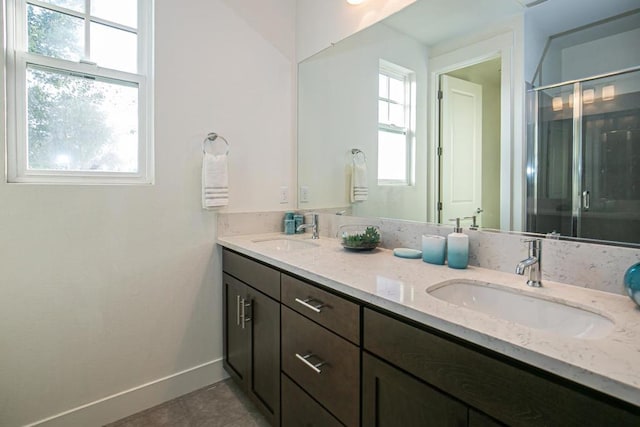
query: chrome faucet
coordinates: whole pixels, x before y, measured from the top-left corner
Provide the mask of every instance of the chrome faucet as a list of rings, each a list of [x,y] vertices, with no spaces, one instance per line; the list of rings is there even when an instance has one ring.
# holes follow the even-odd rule
[[[304,215],[310,215],[312,219],[312,222],[307,224],[301,224],[301,225],[297,227],[296,231],[300,232],[301,231],[305,230],[308,228],[312,228],[312,239],[319,239],[318,228],[318,214],[316,213],[309,213]]]
[[[516,274],[523,275],[526,269],[528,269],[528,276],[527,285],[534,287],[541,287],[542,283],[541,279],[542,273],[541,259],[542,245],[541,239],[532,239],[524,241],[529,243],[528,258],[519,262],[516,268]]]
[[[477,220],[477,216],[483,212],[483,209],[479,208],[478,207],[472,216],[464,217],[463,219],[467,220],[468,219],[472,220],[472,225],[468,228],[471,230],[478,230]]]

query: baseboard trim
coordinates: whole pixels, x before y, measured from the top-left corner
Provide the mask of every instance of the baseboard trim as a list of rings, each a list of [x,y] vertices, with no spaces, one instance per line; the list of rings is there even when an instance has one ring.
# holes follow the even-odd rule
[[[135,387],[77,407],[27,425],[24,427],[58,427],[81,426],[100,426],[152,407],[208,385],[225,379],[228,375],[223,368],[223,359],[217,359]]]

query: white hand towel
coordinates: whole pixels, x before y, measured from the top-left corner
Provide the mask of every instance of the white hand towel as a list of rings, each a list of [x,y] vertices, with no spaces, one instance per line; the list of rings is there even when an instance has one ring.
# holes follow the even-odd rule
[[[352,164],[351,183],[351,203],[366,201],[368,197],[367,170],[365,161],[359,162],[354,161]]]
[[[217,155],[206,153],[203,155],[202,174],[202,205],[204,209],[214,208],[228,205],[229,201],[228,176],[228,156],[225,154]]]

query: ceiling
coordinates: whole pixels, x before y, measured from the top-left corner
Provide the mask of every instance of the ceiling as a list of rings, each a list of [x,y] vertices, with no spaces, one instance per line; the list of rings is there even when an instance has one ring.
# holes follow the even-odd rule
[[[489,85],[496,87],[500,87],[501,77],[501,59],[499,57],[467,67],[455,70],[446,74],[461,79]]]
[[[636,9],[640,6],[640,0],[469,0],[419,0],[383,21],[391,27],[413,37],[430,46],[487,28],[493,24],[519,14],[524,14],[526,26],[547,37],[597,21]]]
[[[640,9],[637,9],[635,13],[626,13],[618,19],[602,21],[599,25],[593,26],[579,27],[579,29],[565,32],[552,37],[552,47],[556,49],[562,49],[566,47],[573,46],[606,37],[612,35],[640,28]],[[640,40],[637,41],[640,45]]]
[[[547,36],[551,36],[560,33],[639,8],[640,4],[640,0],[550,0],[525,10],[525,14],[527,23],[534,26],[539,31]]]
[[[440,42],[451,39],[485,28],[493,22],[497,22],[522,12],[524,8],[517,0],[419,0],[386,19],[384,23],[397,30],[407,34],[427,45],[434,45]]]

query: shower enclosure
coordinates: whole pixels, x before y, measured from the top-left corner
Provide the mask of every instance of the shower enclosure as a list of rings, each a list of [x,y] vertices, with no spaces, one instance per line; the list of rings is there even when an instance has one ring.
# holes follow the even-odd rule
[[[607,75],[536,88],[529,91],[530,122],[527,152],[527,231],[542,233],[556,232],[560,235],[618,242],[640,243],[640,66]]]

